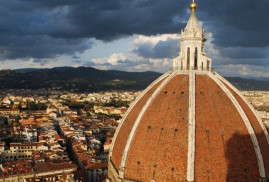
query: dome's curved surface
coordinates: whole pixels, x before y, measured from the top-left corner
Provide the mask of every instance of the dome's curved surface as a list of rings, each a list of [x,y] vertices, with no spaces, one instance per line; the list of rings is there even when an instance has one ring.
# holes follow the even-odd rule
[[[233,86],[218,74],[206,71],[190,71],[184,72],[172,72],[160,79],[154,84],[150,86],[130,110],[125,119],[120,127],[115,139],[111,155],[109,169],[109,176],[112,181],[162,181],[186,181],[189,175],[193,175],[194,181],[258,181],[263,176],[268,176],[269,168],[269,155],[268,135],[264,127],[261,122],[257,117],[253,109]],[[187,166],[190,160],[191,152],[194,156],[194,164]],[[194,131],[189,127],[192,122],[190,117],[193,117]],[[194,108],[195,115],[190,116],[192,108]],[[191,138],[190,132],[194,132]]]
[[[186,29],[182,30],[180,39],[181,45],[180,55],[173,60],[173,69],[159,78],[154,82],[139,96],[126,113],[114,136],[109,157],[109,167],[108,174],[109,180],[113,182],[134,181],[156,182],[177,181],[201,182],[210,181],[214,182],[235,181],[264,182],[268,180],[269,172],[269,137],[266,129],[252,107],[235,87],[211,69],[211,59],[207,57],[204,51],[205,34],[199,23],[193,10]]]

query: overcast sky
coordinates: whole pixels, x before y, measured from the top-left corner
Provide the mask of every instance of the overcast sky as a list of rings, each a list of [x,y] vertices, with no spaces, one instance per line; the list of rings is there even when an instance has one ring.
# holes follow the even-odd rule
[[[152,71],[165,72],[171,68],[173,58],[178,56],[179,48],[179,35],[180,29],[184,28],[190,14],[189,5],[192,0],[8,0],[0,0],[0,69],[37,68],[48,68],[62,66],[90,66],[101,69],[114,69],[126,71]],[[268,19],[269,15],[269,0],[227,0],[223,1],[197,0],[198,8],[196,14],[207,34],[206,54],[213,59],[213,67],[221,74],[225,76],[258,77],[269,77],[269,23]]]

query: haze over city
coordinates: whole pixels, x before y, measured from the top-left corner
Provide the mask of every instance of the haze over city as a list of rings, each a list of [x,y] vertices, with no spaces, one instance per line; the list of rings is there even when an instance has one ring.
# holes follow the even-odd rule
[[[49,68],[63,66],[89,66],[104,70],[113,69],[127,71],[149,71],[166,72],[172,65],[172,59],[178,56],[179,48],[179,32],[185,25],[189,15],[189,1],[183,0],[134,0],[130,1],[118,0],[95,1],[75,0],[62,0],[58,1],[48,0],[19,0],[7,1],[1,0],[0,33],[0,69],[41,68]],[[268,49],[268,38],[269,22],[265,21],[269,14],[268,10],[269,2],[264,0],[258,2],[250,0],[237,0],[215,1],[205,0],[198,3],[197,16],[207,33],[206,51],[212,59],[213,68],[222,75],[227,76],[254,77],[269,77]]]

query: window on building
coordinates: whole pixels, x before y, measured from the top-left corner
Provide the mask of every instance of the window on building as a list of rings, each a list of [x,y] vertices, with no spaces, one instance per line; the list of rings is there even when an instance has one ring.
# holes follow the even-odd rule
[[[187,51],[187,70],[191,69],[190,68],[190,48],[188,46]]]
[[[195,51],[194,64],[194,69],[197,70],[198,64],[198,50],[196,46]]]

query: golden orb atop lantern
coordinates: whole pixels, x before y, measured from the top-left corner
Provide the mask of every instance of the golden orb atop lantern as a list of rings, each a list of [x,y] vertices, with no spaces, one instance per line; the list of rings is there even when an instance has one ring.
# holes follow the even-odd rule
[[[192,12],[196,12],[195,11],[197,7],[197,5],[194,0],[193,1],[190,5],[190,8]]]

